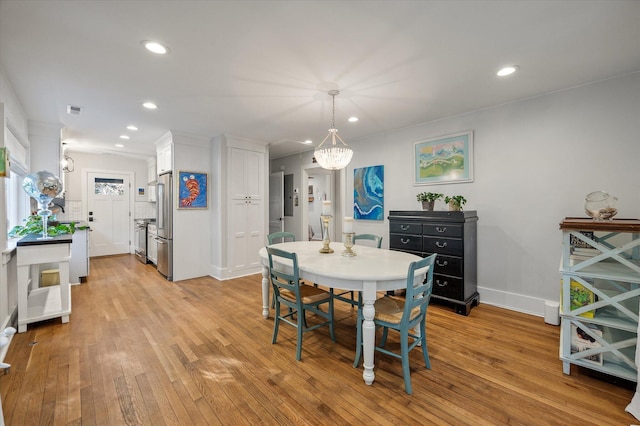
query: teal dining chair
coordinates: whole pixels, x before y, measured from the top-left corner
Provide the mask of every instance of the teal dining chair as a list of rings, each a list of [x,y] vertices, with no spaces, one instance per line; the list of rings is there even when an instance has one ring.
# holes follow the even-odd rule
[[[278,232],[272,233],[267,235],[268,245],[274,244],[275,243],[291,241],[295,241],[295,235],[292,233],[282,231],[284,232]],[[275,295],[270,306],[273,308],[275,307]]]
[[[280,242],[295,241],[295,236],[293,233],[287,232],[276,232],[267,235],[268,244],[270,245],[276,243]],[[277,240],[281,240],[282,241],[277,241]]]
[[[274,329],[272,343],[276,344],[280,323],[284,322],[297,328],[296,361],[301,359],[303,333],[328,325],[331,340],[335,342],[333,314],[333,297],[329,292],[316,287],[303,284],[300,279],[297,254],[267,246],[269,265],[269,278],[272,285],[275,297],[275,312]],[[325,320],[325,321],[308,326],[305,317],[305,312],[310,312]],[[291,269],[274,266],[277,264],[282,265],[282,260],[291,265]],[[281,305],[288,307],[288,312],[281,314]],[[325,303],[328,307],[327,313],[320,309]],[[274,258],[280,258],[279,262],[274,262]]]
[[[355,235],[354,236],[354,244],[357,244],[358,239],[359,240],[372,240],[377,248],[381,248],[382,241],[382,237],[374,234],[357,234]]]
[[[382,241],[382,237],[374,234],[355,234],[353,238],[354,245],[358,240],[363,241],[367,240],[372,241],[376,248],[381,248]],[[354,297],[354,291],[346,291],[338,294],[333,293],[335,299],[348,303],[355,307],[359,306],[360,302],[360,298],[356,301]],[[349,294],[350,298],[345,297],[343,296]],[[333,289],[330,290],[333,292]]]
[[[401,359],[406,393],[411,395],[412,389],[410,375],[409,352],[417,346],[421,346],[425,365],[427,369],[431,368],[428,352],[426,330],[426,323],[427,309],[432,292],[434,263],[437,254],[433,254],[421,260],[411,263],[408,268],[406,294],[405,298],[395,297],[386,295],[375,302],[375,312],[374,321],[376,328],[382,327],[383,331],[380,345],[375,346],[376,351]],[[385,349],[389,328],[400,333],[400,353]],[[362,348],[362,325],[363,317],[360,308],[358,314],[358,322],[356,358],[354,363],[354,367],[358,366],[360,360]],[[415,284],[416,272],[428,267],[425,279]],[[419,336],[414,330],[417,325]],[[410,338],[415,339],[409,344]]]

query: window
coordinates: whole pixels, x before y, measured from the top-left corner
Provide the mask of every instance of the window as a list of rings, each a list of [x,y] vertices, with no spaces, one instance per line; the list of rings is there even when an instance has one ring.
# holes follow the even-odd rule
[[[4,179],[5,183],[5,189],[7,221],[7,233],[15,226],[23,224],[23,219],[26,219],[30,215],[29,206],[29,198],[22,187],[23,180],[27,173],[13,166],[13,162],[9,178]]]
[[[117,195],[121,196],[124,195],[124,179],[95,178],[95,195]]]

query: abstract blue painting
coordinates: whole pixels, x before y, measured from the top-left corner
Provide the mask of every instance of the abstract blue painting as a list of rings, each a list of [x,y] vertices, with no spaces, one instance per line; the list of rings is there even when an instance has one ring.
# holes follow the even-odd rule
[[[384,212],[384,166],[380,165],[354,169],[354,219],[375,220],[383,220]]]

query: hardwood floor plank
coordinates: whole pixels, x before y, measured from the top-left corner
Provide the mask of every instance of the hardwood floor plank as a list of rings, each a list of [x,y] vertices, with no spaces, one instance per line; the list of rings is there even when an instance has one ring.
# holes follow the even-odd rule
[[[86,424],[99,424],[96,415],[96,409],[92,386],[88,386],[81,389],[81,396],[80,400],[81,408],[81,415],[79,419],[80,423],[84,422]]]
[[[325,327],[304,335],[302,361],[295,361],[296,336],[293,327],[282,325],[277,343],[272,345],[273,320],[261,317],[261,274],[223,281],[205,277],[179,282],[166,282],[151,265],[143,265],[130,255],[91,259],[91,276],[85,283],[72,287],[73,312],[67,325],[56,319],[29,325],[27,332],[16,334],[5,360],[13,364],[9,375],[0,375],[0,388],[6,424],[192,425],[323,425],[327,424],[380,425],[428,424],[433,425],[625,425],[639,423],[624,411],[634,392],[634,384],[573,367],[571,376],[564,375],[558,358],[559,328],[544,323],[540,318],[483,304],[473,309],[469,316],[456,315],[451,307],[432,303],[428,310],[427,335],[432,370],[424,369],[420,348],[410,354],[413,395],[405,394],[400,361],[377,352],[374,385],[364,385],[361,368],[352,368],[355,352],[356,310],[346,303],[335,304],[336,342],[332,342]],[[388,346],[398,348],[398,336],[390,334]],[[308,322],[318,320],[310,314]]]
[[[161,414],[159,406],[156,400],[155,396],[145,373],[143,373],[135,377],[137,386],[142,397],[142,401],[141,408],[146,412],[146,416],[149,424],[158,425],[165,425],[164,418]]]
[[[68,396],[69,384],[68,380],[69,376],[69,365],[59,365],[57,370],[56,385],[56,403],[54,407],[54,411],[53,424],[64,425],[70,420],[68,417],[68,409],[69,403]]]
[[[159,412],[167,425],[181,425],[181,419],[187,419],[188,415],[184,408],[183,404],[178,400],[177,396],[170,385],[170,383],[162,383],[154,372],[146,374],[147,381],[157,403]]]
[[[187,412],[189,417],[186,419],[182,419],[183,423],[198,425],[220,425],[222,424],[206,402],[204,404],[201,410],[197,401],[193,401],[186,390],[181,380],[177,380],[172,383],[172,387]]]

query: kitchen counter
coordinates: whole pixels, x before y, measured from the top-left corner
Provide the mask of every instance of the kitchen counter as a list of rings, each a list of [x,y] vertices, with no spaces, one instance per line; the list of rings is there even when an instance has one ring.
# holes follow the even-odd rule
[[[89,235],[90,229],[86,222],[76,222],[76,229],[73,235],[73,241],[71,245],[71,257],[69,267],[69,276],[70,284],[74,285],[82,283],[82,278],[88,277],[90,269],[89,248]],[[84,229],[78,229],[77,226],[88,226]]]
[[[42,237],[41,234],[28,234],[28,235],[19,240],[16,245],[19,247],[39,245],[57,244],[72,243],[72,235],[68,234],[59,235],[46,240],[38,239]]]

